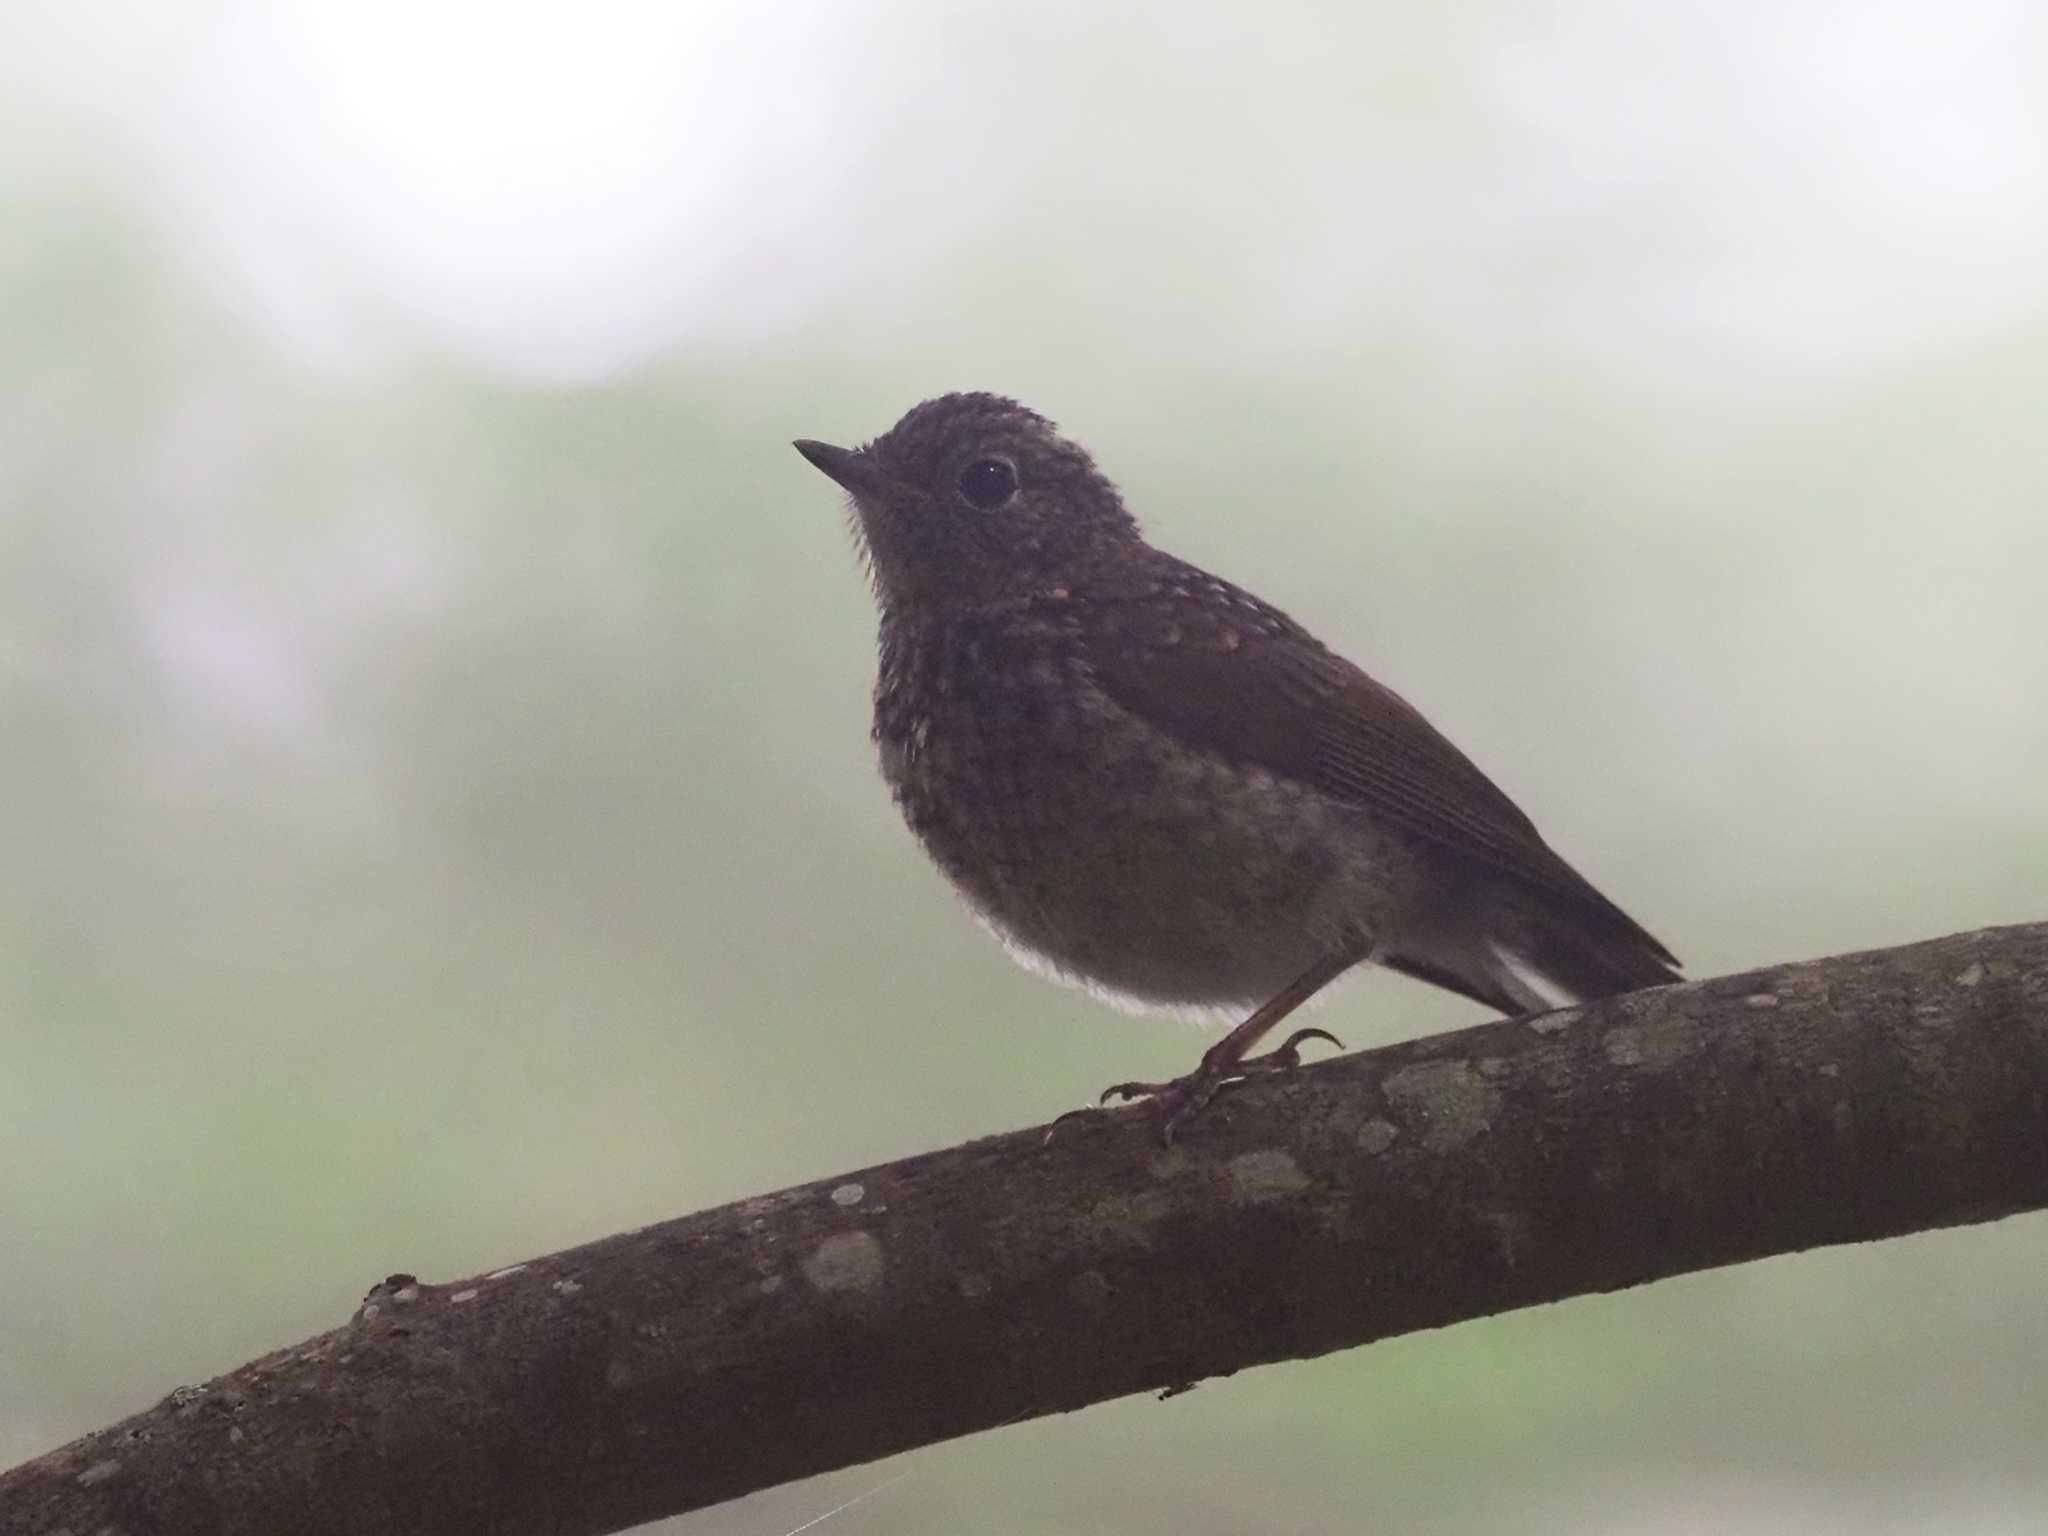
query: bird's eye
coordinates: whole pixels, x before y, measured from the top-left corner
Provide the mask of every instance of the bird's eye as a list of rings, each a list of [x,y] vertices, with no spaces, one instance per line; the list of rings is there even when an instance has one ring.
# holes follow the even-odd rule
[[[972,506],[982,511],[992,511],[1004,504],[1015,492],[1017,485],[1015,469],[1007,462],[997,459],[981,459],[967,465],[958,478],[957,487],[962,497]]]

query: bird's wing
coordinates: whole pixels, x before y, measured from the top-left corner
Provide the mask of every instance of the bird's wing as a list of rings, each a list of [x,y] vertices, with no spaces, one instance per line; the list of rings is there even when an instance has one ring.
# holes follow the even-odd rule
[[[1402,698],[1323,646],[1283,614],[1230,584],[1173,561],[1149,582],[1085,605],[1084,653],[1101,690],[1120,707],[1194,748],[1291,778],[1564,902],[1604,928],[1620,928],[1666,962],[1676,964],[1667,950],[1551,850],[1525,814],[1464,755]]]

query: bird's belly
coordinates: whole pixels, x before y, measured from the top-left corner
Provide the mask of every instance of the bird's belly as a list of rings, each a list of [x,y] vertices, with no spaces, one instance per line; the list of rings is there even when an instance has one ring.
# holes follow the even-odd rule
[[[927,727],[913,750],[883,742],[883,770],[912,829],[970,905],[1025,964],[1135,1004],[1171,1007],[1245,1007],[1264,1001],[1334,949],[1360,949],[1386,914],[1403,855],[1357,816],[1296,783],[1186,749],[1142,728],[1094,718],[1023,738],[995,741],[972,729]]]

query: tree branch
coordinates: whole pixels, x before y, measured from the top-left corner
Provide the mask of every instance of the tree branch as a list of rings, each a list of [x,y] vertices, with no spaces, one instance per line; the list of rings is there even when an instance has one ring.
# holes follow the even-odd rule
[[[2037,923],[1661,989],[1529,1020],[1508,1020],[1350,1056],[1227,1094],[1163,1153],[1142,1111],[997,1137],[681,1218],[449,1285],[386,1281],[345,1327],[276,1353],[0,1476],[0,1527],[36,1533],[575,1533],[609,1532],[779,1483],[1020,1419],[1505,1310],[1783,1252],[1991,1219],[2048,1204],[2048,924]]]

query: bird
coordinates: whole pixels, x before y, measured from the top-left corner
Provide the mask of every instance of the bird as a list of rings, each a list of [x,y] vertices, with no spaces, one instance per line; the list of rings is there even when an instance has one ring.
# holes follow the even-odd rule
[[[1261,1056],[1252,1050],[1296,1009],[1354,966],[1379,965],[1513,1017],[1679,980],[1675,955],[1552,850],[1523,811],[1414,707],[1259,596],[1149,544],[1119,491],[1085,450],[1044,417],[1004,395],[972,391],[928,399],[857,449],[799,438],[793,447],[842,489],[880,616],[872,730],[882,774],[909,829],[978,919],[1026,966],[1128,1007],[1238,1019],[1181,1078],[1113,1084],[1101,1097],[1149,1102],[1166,1144],[1228,1084],[1297,1066],[1304,1041],[1337,1037],[1308,1027]]]

